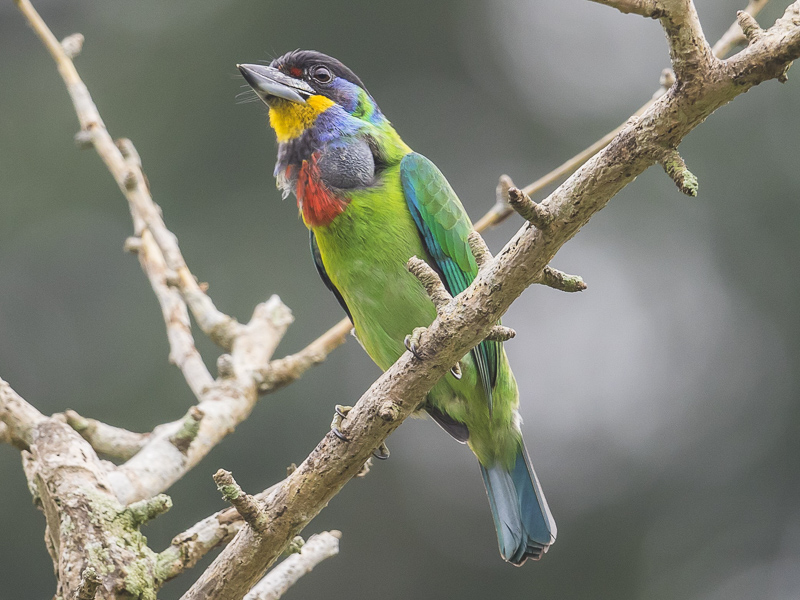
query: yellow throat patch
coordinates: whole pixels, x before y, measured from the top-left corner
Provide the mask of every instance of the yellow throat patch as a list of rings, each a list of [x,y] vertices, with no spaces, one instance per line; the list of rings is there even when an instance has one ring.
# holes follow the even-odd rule
[[[334,105],[333,101],[321,95],[313,95],[308,98],[305,105],[290,101],[281,102],[275,107],[270,107],[269,112],[270,125],[276,133],[277,141],[282,143],[298,137],[308,128],[312,126],[319,115],[330,107]]]

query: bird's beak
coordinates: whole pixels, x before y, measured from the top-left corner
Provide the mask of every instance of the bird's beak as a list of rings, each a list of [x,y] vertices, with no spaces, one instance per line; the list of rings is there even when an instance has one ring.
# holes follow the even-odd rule
[[[316,93],[314,89],[303,80],[291,77],[272,67],[252,64],[238,64],[238,68],[245,79],[262,101],[269,105],[271,99],[280,98],[301,104],[305,104],[307,98]]]

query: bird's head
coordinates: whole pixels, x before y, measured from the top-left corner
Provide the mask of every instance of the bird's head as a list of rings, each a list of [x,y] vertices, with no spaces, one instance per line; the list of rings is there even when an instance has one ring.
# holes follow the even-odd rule
[[[273,60],[269,66],[250,64],[237,65],[244,78],[263,102],[269,107],[270,123],[276,133],[279,144],[300,137],[306,130],[320,126],[336,134],[354,133],[363,125],[380,123],[384,118],[358,76],[341,62],[317,51],[295,50]]]

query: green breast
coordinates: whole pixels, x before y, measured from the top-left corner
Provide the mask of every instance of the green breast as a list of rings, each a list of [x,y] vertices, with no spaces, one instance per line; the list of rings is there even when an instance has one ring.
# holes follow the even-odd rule
[[[428,326],[436,316],[435,308],[419,282],[406,269],[406,260],[415,255],[430,261],[402,194],[398,165],[383,172],[379,186],[351,193],[349,207],[329,225],[313,229],[325,268],[332,282],[340,292],[352,314],[358,338],[374,361],[384,370],[389,368],[404,351],[403,340],[415,327]]]

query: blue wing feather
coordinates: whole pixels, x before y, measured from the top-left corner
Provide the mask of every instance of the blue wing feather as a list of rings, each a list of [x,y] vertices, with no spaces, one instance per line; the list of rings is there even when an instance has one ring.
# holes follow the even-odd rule
[[[445,286],[452,295],[457,295],[469,286],[476,276],[478,268],[467,241],[472,226],[466,213],[457,196],[439,169],[428,158],[416,153],[410,153],[403,158],[400,165],[401,180],[405,197],[411,214],[423,240],[426,249],[435,262],[432,266],[438,270]],[[500,353],[498,343],[483,341],[471,351],[483,386],[490,412],[492,407],[492,390],[496,381]]]

